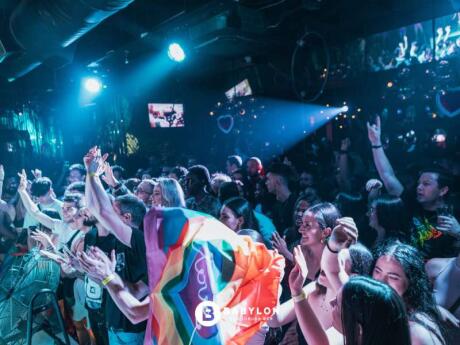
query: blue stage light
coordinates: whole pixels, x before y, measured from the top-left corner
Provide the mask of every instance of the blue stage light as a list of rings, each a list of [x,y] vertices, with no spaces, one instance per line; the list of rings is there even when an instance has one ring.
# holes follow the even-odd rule
[[[169,45],[168,52],[168,57],[172,60],[176,62],[182,62],[186,57],[186,55],[184,49],[177,43],[172,43]]]
[[[97,78],[91,77],[84,79],[84,86],[87,91],[91,93],[95,94],[100,92],[102,88],[102,82]]]

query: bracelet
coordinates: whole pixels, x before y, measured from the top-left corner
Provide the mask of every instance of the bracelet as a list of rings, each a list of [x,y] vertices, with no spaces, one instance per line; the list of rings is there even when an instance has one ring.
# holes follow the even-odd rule
[[[292,296],[293,302],[296,303],[300,302],[306,299],[307,297],[307,296],[303,290],[301,290],[303,291],[299,294],[295,296]]]
[[[115,279],[115,275],[113,274],[111,274],[102,280],[102,284],[103,286],[107,286],[111,281]]]
[[[98,175],[96,173],[92,172],[88,174],[90,178],[91,177],[95,177]]]
[[[372,149],[378,149],[383,147],[383,145],[372,145]]]
[[[334,250],[330,247],[329,242],[330,241],[326,241],[326,246],[329,251],[334,254],[338,254],[340,250]]]

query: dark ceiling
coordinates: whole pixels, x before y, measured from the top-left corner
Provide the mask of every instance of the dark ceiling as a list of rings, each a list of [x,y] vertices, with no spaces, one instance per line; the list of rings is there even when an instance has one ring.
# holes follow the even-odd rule
[[[54,1],[71,6],[85,2],[81,0],[0,0],[0,40],[11,55],[0,63],[0,73],[4,73],[0,85],[0,95],[31,78],[55,72],[72,65],[85,66],[95,61],[102,65],[127,60],[134,61],[141,56],[162,49],[166,41],[177,37],[193,43],[193,49],[219,65],[247,56],[287,55],[298,37],[307,30],[313,30],[323,34],[329,43],[340,43],[359,37],[396,28],[408,24],[436,17],[452,12],[454,3],[458,4],[458,0],[242,0],[238,1],[198,0],[135,0],[127,7],[115,13],[84,34],[66,49],[48,57],[42,53],[43,63],[32,72],[12,83],[6,83],[5,78],[10,71],[6,64],[24,53],[23,48],[15,44],[10,25],[11,13],[20,5],[49,6]],[[33,38],[39,41],[47,39],[38,29]],[[103,0],[85,1],[103,4]],[[194,73],[200,73],[199,69],[194,69]],[[35,25],[31,17],[30,25]]]

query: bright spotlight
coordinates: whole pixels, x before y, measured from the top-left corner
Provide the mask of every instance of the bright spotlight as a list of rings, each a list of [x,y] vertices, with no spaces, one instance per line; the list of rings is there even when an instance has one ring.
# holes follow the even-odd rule
[[[346,106],[344,106],[340,109],[342,113],[343,112],[347,112],[349,109],[349,107],[345,105]]]
[[[88,78],[86,78],[84,82],[84,86],[87,91],[91,93],[96,93],[100,92],[102,87],[102,83],[98,78],[90,77]]]
[[[186,55],[182,47],[177,43],[173,43],[169,45],[168,52],[168,57],[172,60],[176,62],[181,62],[185,59]]]

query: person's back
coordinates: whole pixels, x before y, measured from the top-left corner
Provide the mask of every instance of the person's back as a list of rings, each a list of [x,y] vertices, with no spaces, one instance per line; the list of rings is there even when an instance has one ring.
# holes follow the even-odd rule
[[[459,264],[460,257],[459,256],[455,258],[439,258],[433,259],[426,263],[425,268],[429,278],[433,285],[433,293],[437,304],[444,308],[452,314],[458,319],[460,319],[460,283],[460,262]],[[448,335],[451,341],[456,344],[460,342],[460,328],[449,326],[447,328]]]

